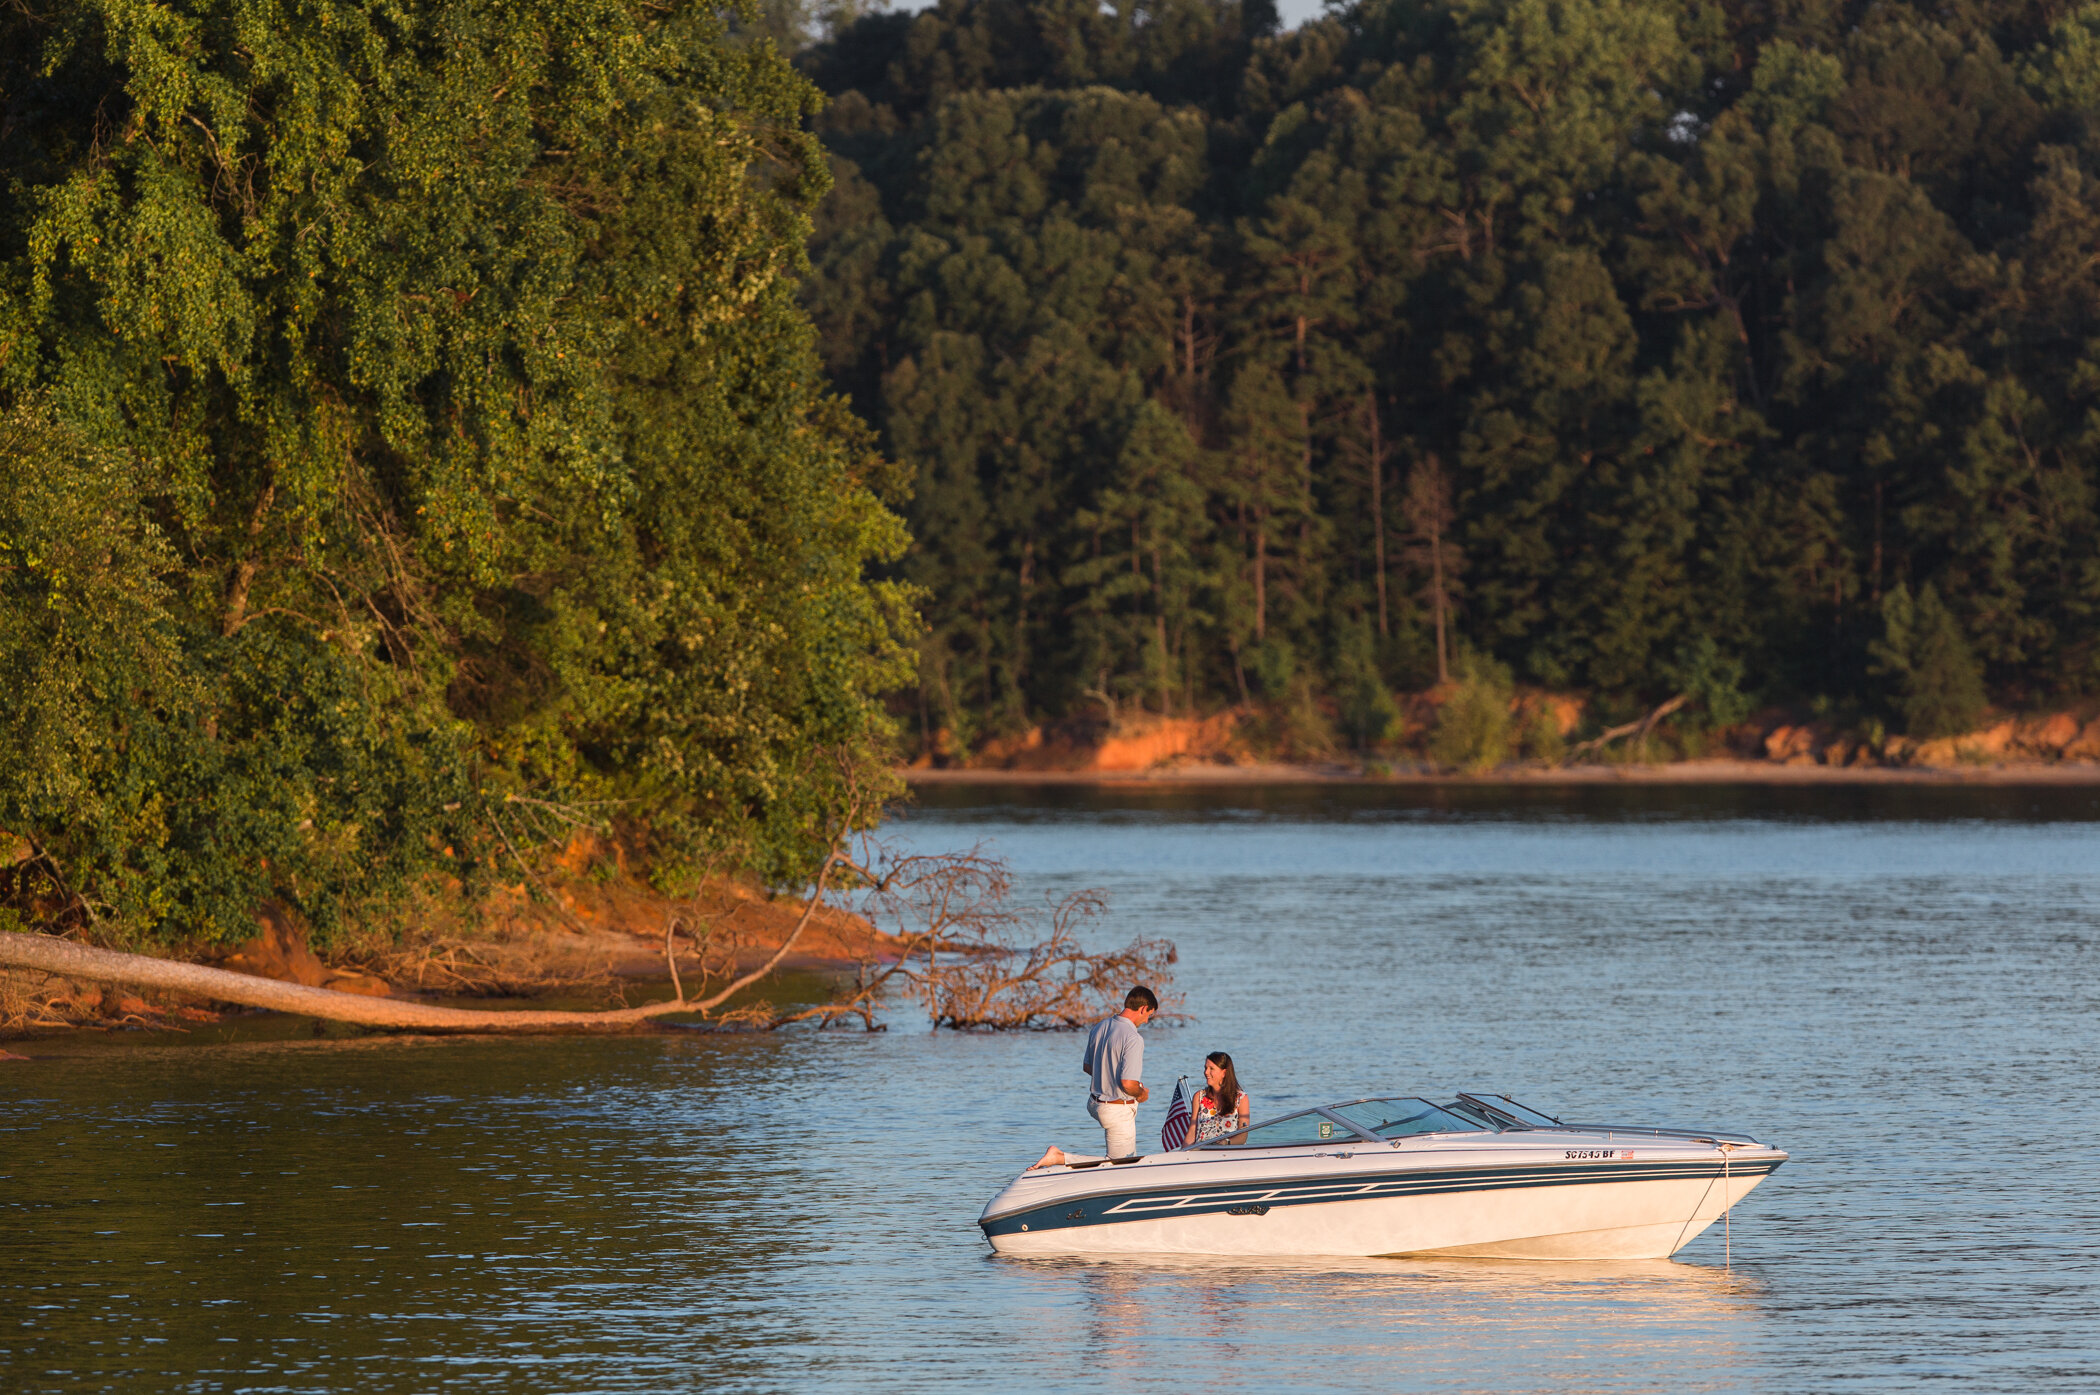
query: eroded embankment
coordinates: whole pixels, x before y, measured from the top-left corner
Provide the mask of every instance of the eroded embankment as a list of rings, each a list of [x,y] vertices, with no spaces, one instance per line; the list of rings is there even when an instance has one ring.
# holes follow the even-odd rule
[[[149,951],[158,957],[289,985],[434,1007],[522,1011],[545,1007],[605,1010],[669,998],[666,924],[680,922],[670,948],[689,998],[710,971],[747,970],[769,959],[794,932],[806,905],[727,878],[709,879],[694,896],[672,899],[653,891],[596,848],[571,848],[544,882],[499,889],[476,906],[434,901],[399,935],[372,932],[317,953],[296,916],[277,902],[258,907],[256,936],[235,946],[176,946]],[[206,988],[195,992],[149,989],[54,967],[0,969],[0,1035],[15,1037],[59,1030],[178,1029],[256,1011]],[[860,917],[820,905],[779,967],[785,972],[834,976],[894,953],[895,941]]]

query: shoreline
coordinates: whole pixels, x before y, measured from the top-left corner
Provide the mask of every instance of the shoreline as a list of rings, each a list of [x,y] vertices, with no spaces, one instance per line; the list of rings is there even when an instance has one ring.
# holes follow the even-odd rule
[[[1702,759],[1655,764],[1591,765],[1554,768],[1512,768],[1480,773],[1408,771],[1370,773],[1360,767],[1335,764],[1252,763],[1243,765],[1195,764],[1130,771],[905,768],[897,772],[910,786],[1018,786],[1037,785],[1127,787],[1305,785],[1389,786],[1730,785],[2100,786],[2100,762],[2010,762],[1957,766],[1835,766],[1738,759]]]
[[[303,930],[282,944],[266,933],[233,955],[173,952],[171,960],[238,967],[254,976],[441,1005],[517,1009],[652,997],[670,990],[662,927],[673,903],[622,874],[607,881],[586,876],[588,857],[577,857],[548,888],[550,904],[534,903],[523,884],[483,908],[490,915],[474,931],[462,923],[421,943],[335,955],[327,965],[306,948]],[[898,772],[912,790],[1069,789],[1135,794],[1268,789],[1565,790],[1622,787],[1696,789],[2100,789],[2100,761],[2000,761],[1928,766],[1848,765],[1728,758],[1645,764],[1511,767],[1475,774],[1377,768],[1345,763],[1176,762],[1144,770],[904,769]],[[260,1018],[291,1019],[181,994],[75,982],[35,970],[0,970],[0,1045],[82,1036],[162,1040],[203,1029],[204,1038],[247,1037]],[[707,919],[728,935],[714,947],[746,970],[769,957],[798,919],[799,905],[725,880],[710,887]],[[780,967],[783,977],[808,985],[846,977],[862,962],[891,950],[893,939],[846,910],[826,906]],[[690,942],[677,945],[680,973],[696,976],[701,967]],[[747,996],[765,996],[769,986],[753,985]]]
[[[274,903],[258,913],[258,936],[238,946],[126,946],[125,952],[277,982],[411,1004],[498,1011],[564,1010],[597,1011],[671,998],[665,917],[682,912],[689,917],[675,944],[678,971],[695,996],[709,965],[722,977],[756,968],[772,957],[802,919],[802,903],[724,878],[713,879],[688,897],[672,899],[627,876],[614,851],[583,847],[564,859],[540,902],[523,885],[501,890],[475,906],[447,906],[438,911],[446,923],[406,942],[346,946],[323,957],[308,945],[306,931]],[[0,968],[0,1050],[6,1044],[89,1034],[245,1036],[261,1022],[319,1022],[300,1013],[248,1007],[197,991],[146,987],[34,968]],[[848,982],[859,965],[894,951],[896,940],[850,910],[824,904],[809,920],[773,977],[742,990],[725,1008],[766,999],[769,993],[807,994],[818,983]],[[590,875],[599,851],[620,871],[608,879]]]

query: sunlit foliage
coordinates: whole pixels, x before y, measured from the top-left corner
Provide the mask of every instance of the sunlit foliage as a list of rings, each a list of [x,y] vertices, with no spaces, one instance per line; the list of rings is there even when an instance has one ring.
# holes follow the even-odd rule
[[[482,876],[579,820],[622,823],[668,879],[714,858],[791,881],[822,849],[803,835],[831,799],[839,749],[865,765],[885,738],[878,693],[909,677],[910,595],[864,575],[905,543],[872,442],[825,386],[796,292],[810,210],[829,185],[820,149],[803,127],[818,97],[767,42],[730,42],[715,9],[606,0],[377,4],[354,0],[54,0],[1,15],[0,394],[11,413],[0,471],[0,658],[28,687],[7,736],[28,758],[0,773],[0,827],[32,841],[47,875],[39,907],[140,935],[243,935],[258,896],[289,897],[327,934],[354,906],[383,903],[423,871]]]

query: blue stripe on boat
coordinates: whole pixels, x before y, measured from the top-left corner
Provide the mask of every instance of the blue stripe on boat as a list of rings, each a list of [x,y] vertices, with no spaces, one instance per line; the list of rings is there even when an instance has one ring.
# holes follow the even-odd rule
[[[1068,1198],[980,1221],[986,1236],[1212,1213],[1253,1206],[1268,1208],[1329,1202],[1594,1183],[1718,1179],[1724,1175],[1722,1163],[1658,1161],[1469,1169],[1372,1174],[1346,1178],[1287,1179],[1266,1183],[1240,1183],[1211,1187],[1182,1187]],[[1727,1170],[1732,1176],[1763,1177],[1775,1170],[1784,1159],[1733,1162]]]

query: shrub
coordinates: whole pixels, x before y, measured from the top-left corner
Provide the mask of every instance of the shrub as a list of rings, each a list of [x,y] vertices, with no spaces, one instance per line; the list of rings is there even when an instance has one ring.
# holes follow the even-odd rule
[[[1458,688],[1439,710],[1429,752],[1439,764],[1478,772],[1499,765],[1509,757],[1511,742],[1510,701],[1513,687],[1508,667],[1469,652],[1462,654],[1457,664]]]
[[[1298,664],[1294,647],[1286,640],[1272,638],[1255,645],[1251,651],[1250,674],[1262,695],[1272,700],[1281,700],[1291,696],[1298,673]]]
[[[1524,757],[1558,765],[1566,756],[1566,743],[1554,714],[1549,707],[1542,705],[1527,719],[1521,737],[1520,748]]]
[[[1342,731],[1353,748],[1361,750],[1399,739],[1404,727],[1403,715],[1378,666],[1375,646],[1367,623],[1359,621],[1344,630],[1337,648],[1335,682]]]
[[[1280,706],[1283,743],[1288,754],[1298,758],[1324,758],[1334,754],[1336,744],[1333,726],[1321,710],[1312,686],[1308,680],[1300,679],[1292,685],[1288,697]]]
[[[1671,674],[1677,686],[1703,713],[1705,725],[1716,728],[1731,726],[1743,720],[1752,709],[1752,700],[1742,690],[1743,664],[1740,658],[1723,654],[1711,636],[1702,635],[1678,650]]]

